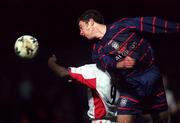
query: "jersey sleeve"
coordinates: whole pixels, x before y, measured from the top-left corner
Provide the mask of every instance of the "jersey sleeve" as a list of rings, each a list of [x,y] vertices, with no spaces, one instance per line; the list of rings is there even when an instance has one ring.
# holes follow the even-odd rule
[[[70,75],[73,79],[77,80],[77,82],[79,82],[84,85],[92,89],[96,89],[96,75],[94,69],[93,71],[93,67],[88,66],[84,65],[85,66],[77,67],[69,67],[68,71]]]
[[[141,32],[158,33],[171,33],[180,32],[180,24],[175,22],[165,20],[161,18],[155,16],[153,17],[142,17],[130,18],[124,21],[125,25],[130,27],[134,27],[134,29]]]

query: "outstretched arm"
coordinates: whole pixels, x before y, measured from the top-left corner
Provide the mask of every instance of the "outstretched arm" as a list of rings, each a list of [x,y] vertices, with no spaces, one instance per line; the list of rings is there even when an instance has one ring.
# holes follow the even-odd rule
[[[48,65],[52,71],[54,71],[59,77],[64,78],[69,78],[77,80],[76,82],[79,82],[84,85],[93,89],[96,89],[96,76],[95,72],[98,71],[95,69],[97,69],[95,64],[90,65],[86,65],[78,67],[70,67],[67,69],[64,67],[56,63],[56,59],[57,60],[55,55],[53,55],[49,58],[48,63]]]
[[[125,20],[125,25],[130,26],[130,27],[142,32],[157,33],[171,33],[180,32],[180,25],[179,23],[166,20],[163,19],[155,16],[151,17],[143,17],[129,18]]]
[[[59,65],[56,63],[57,59],[55,55],[53,55],[49,58],[48,62],[48,65],[58,76],[62,78],[65,77],[70,77],[68,70],[64,67],[60,65]]]

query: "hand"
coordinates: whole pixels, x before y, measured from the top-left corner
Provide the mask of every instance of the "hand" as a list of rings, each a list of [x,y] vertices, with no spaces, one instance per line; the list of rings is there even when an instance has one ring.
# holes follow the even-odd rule
[[[57,59],[55,55],[54,54],[48,59],[48,63],[49,67],[54,67],[52,66],[56,65],[56,63]]]
[[[126,57],[122,60],[123,61],[118,62],[116,66],[117,68],[121,68],[122,70],[122,68],[126,69],[133,68],[135,64],[135,59],[132,58],[128,56]]]
[[[64,67],[56,63],[57,59],[55,55],[53,55],[49,58],[48,63],[48,64],[50,68],[51,69],[60,77],[64,77],[69,76],[69,74],[68,70]]]

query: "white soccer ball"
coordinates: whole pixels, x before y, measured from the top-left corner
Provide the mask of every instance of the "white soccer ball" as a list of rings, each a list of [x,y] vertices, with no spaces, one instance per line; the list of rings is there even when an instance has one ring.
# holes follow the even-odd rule
[[[37,53],[39,46],[39,44],[36,38],[32,36],[28,35],[24,35],[20,37],[16,40],[14,47],[16,55],[22,58],[29,59],[30,59],[34,58]]]

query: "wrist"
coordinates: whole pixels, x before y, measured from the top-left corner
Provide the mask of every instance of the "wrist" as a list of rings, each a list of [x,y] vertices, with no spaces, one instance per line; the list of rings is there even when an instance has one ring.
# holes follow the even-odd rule
[[[54,62],[50,63],[49,62],[49,66],[52,68],[54,68],[58,65]]]

